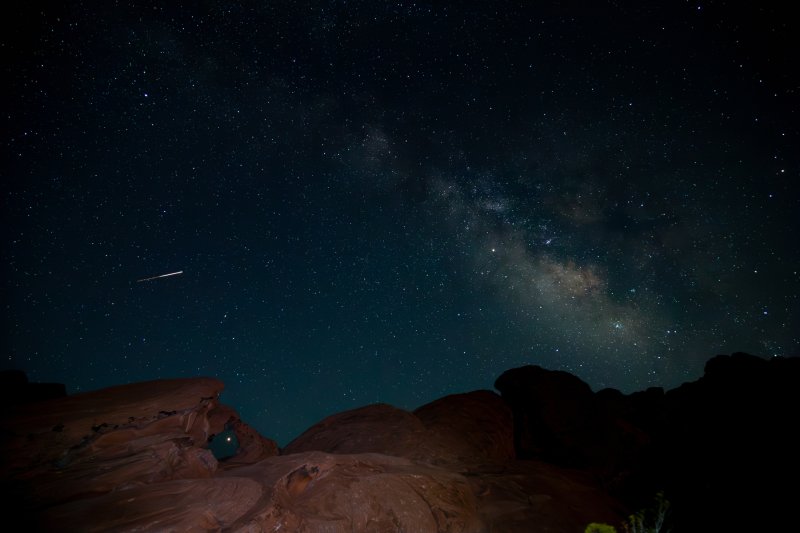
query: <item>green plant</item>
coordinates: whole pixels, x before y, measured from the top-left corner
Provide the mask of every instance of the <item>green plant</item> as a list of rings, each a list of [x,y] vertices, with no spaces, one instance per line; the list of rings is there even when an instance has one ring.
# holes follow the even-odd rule
[[[662,492],[656,494],[654,506],[648,509],[644,509],[628,517],[628,521],[623,524],[626,533],[666,533],[669,531],[664,529],[666,519],[668,515],[670,504]]]
[[[610,525],[601,523],[590,523],[585,529],[584,533],[617,533],[616,528]]]

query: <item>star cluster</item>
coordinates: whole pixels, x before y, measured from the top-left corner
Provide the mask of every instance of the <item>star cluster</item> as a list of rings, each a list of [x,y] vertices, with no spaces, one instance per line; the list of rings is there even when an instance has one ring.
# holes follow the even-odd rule
[[[324,415],[380,400],[409,409],[448,393],[487,387],[506,368],[532,363],[573,372],[597,389],[611,385],[627,392],[653,385],[671,387],[699,376],[706,359],[719,352],[746,351],[766,356],[798,354],[798,169],[798,77],[793,58],[799,28],[778,7],[737,7],[721,2],[656,5],[567,2],[330,2],[84,2],[60,8],[16,5],[3,25],[4,135],[2,228],[4,367],[24,369],[33,380],[66,382],[73,393],[141,379],[208,374],[226,381],[225,399],[261,432],[283,443]],[[179,271],[183,274],[141,282],[136,280]]]

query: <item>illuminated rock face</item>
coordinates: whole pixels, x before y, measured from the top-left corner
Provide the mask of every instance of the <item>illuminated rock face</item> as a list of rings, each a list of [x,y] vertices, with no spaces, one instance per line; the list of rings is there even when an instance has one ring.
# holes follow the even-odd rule
[[[2,464],[0,474],[21,508],[44,521],[42,528],[89,531],[127,524],[157,527],[163,514],[178,507],[197,510],[203,521],[218,514],[223,521],[242,514],[261,489],[258,483],[218,481],[219,463],[207,446],[210,438],[229,429],[236,436],[240,446],[233,457],[241,464],[277,454],[277,446],[241,422],[235,412],[217,401],[224,385],[217,379],[193,378],[144,382],[12,407],[2,416]],[[198,523],[192,513],[171,513],[170,523],[176,522],[178,528]]]
[[[498,395],[490,391],[476,391],[468,393],[447,396],[419,408],[412,413],[384,404],[375,404],[333,415],[314,425],[283,449],[284,454],[312,451],[322,451],[330,453],[376,453],[413,459],[417,462],[438,465],[462,465],[504,462],[514,458],[512,417],[510,409]]]
[[[216,379],[199,378],[138,383],[16,407],[2,416],[2,472],[6,493],[14,493],[17,499],[5,502],[31,518],[31,528],[55,531],[155,530],[308,531],[412,531],[416,532],[525,531],[576,531],[592,521],[615,521],[619,506],[580,474],[535,461],[514,461],[512,413],[500,397],[488,390],[449,396],[410,412],[385,405],[374,405],[335,415],[313,426],[278,455],[277,446],[241,421],[233,410],[217,402],[224,385]]]

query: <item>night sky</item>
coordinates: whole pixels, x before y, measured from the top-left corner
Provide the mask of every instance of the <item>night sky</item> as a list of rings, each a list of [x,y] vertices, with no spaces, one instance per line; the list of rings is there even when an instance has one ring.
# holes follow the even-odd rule
[[[449,393],[490,387],[504,369],[529,364],[571,371],[598,390],[610,386],[629,392],[652,386],[673,387],[700,376],[707,358],[741,350],[764,356],[800,354],[799,255],[800,89],[798,19],[762,3],[722,2],[478,2],[291,1],[103,2],[15,3],[3,8],[2,51],[2,368],[22,368],[32,380],[64,382],[71,393],[151,378],[209,375],[227,383],[223,400],[259,431],[283,444],[325,415],[379,401],[410,409]]]

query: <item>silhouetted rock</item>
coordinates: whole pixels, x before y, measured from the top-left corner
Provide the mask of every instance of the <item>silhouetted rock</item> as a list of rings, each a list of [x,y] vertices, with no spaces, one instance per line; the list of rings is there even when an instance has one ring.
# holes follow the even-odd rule
[[[663,489],[672,502],[674,523],[677,530],[775,530],[792,521],[793,493],[782,488],[793,484],[800,473],[795,433],[800,377],[800,360],[779,358],[767,360],[741,353],[709,359],[703,377],[665,393],[660,387],[628,395],[609,389],[592,394],[588,386],[572,375],[531,366],[506,371],[495,384],[514,412],[517,455],[580,468],[593,474],[611,493],[623,499],[632,511],[647,506],[656,492]]]
[[[592,392],[589,386],[578,378],[566,372],[548,370],[533,365],[506,371],[496,380],[495,386],[511,407],[514,419],[516,453],[519,458],[539,458],[567,466],[580,466],[585,462],[580,441],[585,440],[585,433],[592,416]]]
[[[66,396],[66,389],[64,385],[59,383],[33,383],[29,382],[26,374],[19,370],[2,370],[0,373],[0,405],[2,405],[2,409],[7,409],[12,406],[52,399]]]
[[[785,530],[792,523],[798,462],[795,432],[800,359],[763,359],[741,353],[709,360],[704,377],[666,393],[658,387],[628,395],[609,388],[595,393],[575,376],[531,366],[507,371],[496,381],[503,398],[488,390],[447,396],[410,412],[380,403],[331,416],[308,429],[279,455],[276,445],[247,426],[232,409],[218,403],[222,382],[205,378],[140,383],[11,407],[0,418],[0,472],[7,516],[25,517],[29,528],[51,531],[98,531],[115,530],[270,531],[557,532],[582,531],[590,521],[620,525],[620,518],[649,504],[658,489],[671,501],[673,531]],[[219,462],[207,447],[214,437],[236,445],[229,458]],[[24,388],[24,374],[7,378]]]
[[[772,531],[784,529],[796,519],[793,512],[797,491],[794,487],[800,474],[796,428],[798,416],[798,385],[800,381],[800,359],[775,358],[768,360],[740,353],[729,356],[718,356],[708,361],[703,378],[667,392],[665,422],[659,434],[649,477],[663,480],[665,489],[673,496],[676,521],[703,530],[749,530]]]
[[[566,467],[590,469],[607,485],[624,485],[624,477],[628,475],[632,459],[639,455],[641,448],[649,438],[625,416],[631,408],[629,399],[617,391],[607,390],[595,395],[588,385],[575,376],[565,372],[547,370],[537,366],[527,366],[507,371],[498,378],[495,385],[514,412],[515,442],[517,456],[521,458],[536,458]]]

